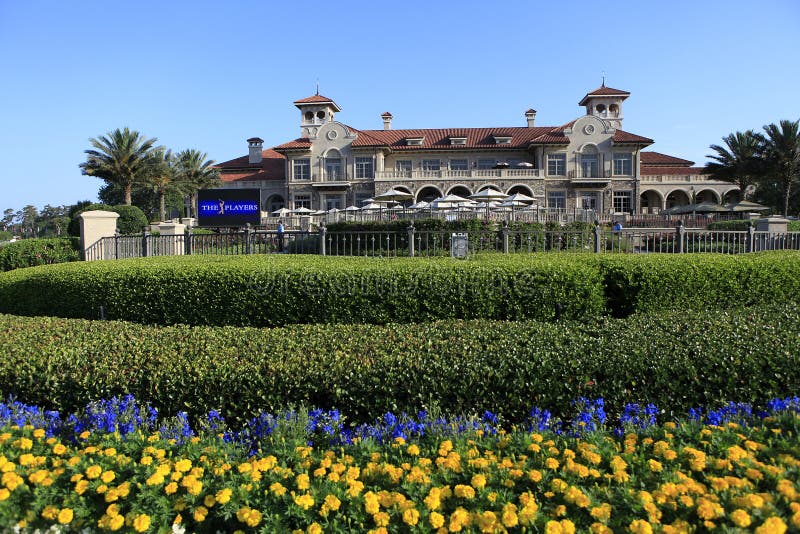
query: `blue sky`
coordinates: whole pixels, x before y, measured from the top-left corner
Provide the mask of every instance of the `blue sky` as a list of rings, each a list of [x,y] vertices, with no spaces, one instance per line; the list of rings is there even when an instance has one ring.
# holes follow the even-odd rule
[[[731,132],[800,117],[800,56],[797,51],[800,28],[800,1],[555,2],[527,1],[481,2],[378,2],[374,1],[275,3],[266,1],[82,2],[0,0],[0,209],[65,204],[95,198],[102,181],[79,174],[89,139],[128,125],[171,149],[198,148],[218,162],[245,155],[247,137],[261,136],[269,147],[299,136],[299,114],[291,101],[313,94],[318,79],[321,93],[335,100],[343,110],[336,118],[359,129],[381,129],[380,113],[391,111],[394,128],[524,126],[524,110],[537,108],[537,125],[562,125],[583,113],[576,103],[599,84],[604,70],[607,85],[632,92],[624,107],[624,130],[656,139],[651,149],[704,163],[709,146]]]

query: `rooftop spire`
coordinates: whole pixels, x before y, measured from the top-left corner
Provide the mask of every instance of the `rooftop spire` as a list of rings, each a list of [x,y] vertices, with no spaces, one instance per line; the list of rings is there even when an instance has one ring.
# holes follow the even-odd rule
[[[601,87],[605,87],[605,71],[602,71],[602,82]]]
[[[319,88],[319,80],[317,77],[316,84],[316,96],[318,96],[320,95]]]

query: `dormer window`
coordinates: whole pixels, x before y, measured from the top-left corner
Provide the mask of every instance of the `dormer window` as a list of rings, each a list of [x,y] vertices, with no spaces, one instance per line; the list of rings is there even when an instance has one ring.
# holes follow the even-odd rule
[[[512,138],[512,136],[503,136],[493,135],[494,140],[497,145],[507,145],[511,144]]]
[[[467,138],[465,137],[450,137],[450,144],[453,146],[465,146],[466,144]]]
[[[422,137],[409,137],[405,139],[407,147],[408,146],[420,146],[422,145],[424,140],[424,136]]]

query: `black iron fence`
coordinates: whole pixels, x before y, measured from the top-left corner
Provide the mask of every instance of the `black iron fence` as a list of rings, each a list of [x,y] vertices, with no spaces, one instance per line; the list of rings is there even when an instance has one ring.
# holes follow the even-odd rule
[[[745,231],[718,231],[678,226],[674,228],[628,228],[612,232],[598,225],[585,230],[513,230],[505,226],[495,230],[482,230],[460,233],[438,230],[417,230],[411,225],[404,231],[328,231],[324,226],[314,231],[283,231],[248,229],[205,234],[154,235],[146,233],[141,235],[104,237],[85,251],[85,260],[116,259],[156,256],[223,254],[229,255],[291,253],[342,256],[451,256],[454,236],[466,241],[468,253],[580,252],[589,253],[714,253],[737,254],[770,250],[800,250],[800,232],[766,232],[749,229]]]

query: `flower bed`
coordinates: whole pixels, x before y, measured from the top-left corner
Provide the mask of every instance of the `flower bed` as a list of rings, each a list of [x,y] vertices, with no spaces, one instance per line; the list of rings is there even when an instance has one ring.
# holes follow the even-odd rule
[[[732,405],[682,420],[655,425],[656,408],[628,406],[616,432],[609,432],[601,401],[580,400],[574,417],[559,421],[536,409],[526,425],[502,431],[488,413],[479,421],[384,417],[363,436],[345,435],[334,413],[316,412],[256,418],[245,433],[230,434],[216,414],[210,414],[199,436],[187,427],[183,416],[159,422],[147,408],[125,398],[94,404],[81,414],[62,420],[57,414],[14,404],[0,406],[0,472],[0,526],[42,528],[54,525],[110,531],[156,532],[173,526],[187,531],[342,532],[502,532],[507,531],[684,532],[694,528],[754,529],[758,532],[784,532],[787,527],[800,528],[800,445],[798,441],[800,398],[773,401],[758,415],[747,405]]]

